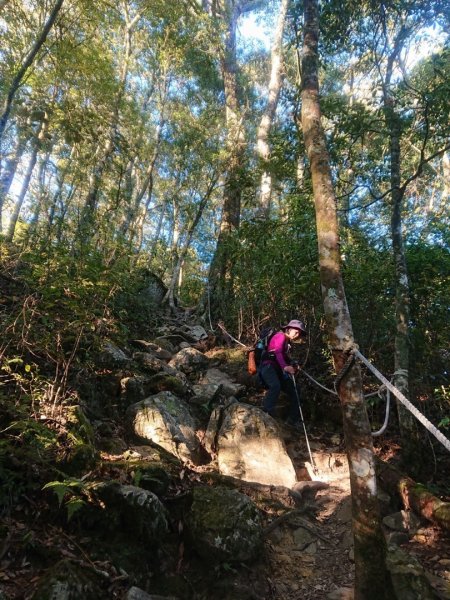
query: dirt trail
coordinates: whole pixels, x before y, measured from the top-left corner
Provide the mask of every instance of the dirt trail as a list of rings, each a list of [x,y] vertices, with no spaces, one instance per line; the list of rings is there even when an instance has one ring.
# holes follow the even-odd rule
[[[310,436],[313,457],[319,469],[319,479],[329,482],[329,487],[315,492],[304,492],[304,505],[299,516],[295,514],[277,527],[268,535],[266,543],[266,554],[270,568],[270,582],[274,600],[319,600],[329,598],[332,592],[335,599],[351,599],[354,574],[353,555],[353,544],[351,530],[351,500],[348,473],[341,459],[343,455],[338,446],[330,450]],[[297,468],[299,479],[306,479],[307,475],[304,470],[304,457],[308,455],[304,437],[301,432],[295,434],[288,432],[286,439],[288,450]]]
[[[305,505],[301,516],[295,515],[284,521],[269,534],[266,543],[266,553],[269,569],[273,600],[352,600],[354,580],[353,541],[351,529],[351,500],[349,476],[342,442],[337,435],[328,439],[310,436],[313,457],[319,469],[318,479],[329,482],[329,487],[304,496]],[[450,600],[450,580],[449,537],[440,528],[428,522],[422,522],[416,533],[399,545],[402,549],[419,560],[436,595],[440,600]],[[308,454],[303,434],[288,432],[285,441],[290,455],[296,467],[299,480],[308,478],[303,466]]]

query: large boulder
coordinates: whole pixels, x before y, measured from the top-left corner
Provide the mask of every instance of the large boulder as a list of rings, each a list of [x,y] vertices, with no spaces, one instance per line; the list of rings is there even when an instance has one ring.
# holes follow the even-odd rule
[[[438,598],[427,578],[424,569],[416,558],[395,545],[389,545],[386,560],[387,567],[391,575],[393,586],[397,600],[413,600],[417,599],[424,600],[433,600]]]
[[[173,354],[159,344],[145,340],[136,339],[130,341],[130,344],[138,348],[142,351],[147,353],[152,354],[157,358],[163,360],[170,360]]]
[[[154,374],[164,370],[166,366],[166,362],[158,358],[154,354],[147,352],[143,352],[139,351],[133,353],[133,359],[139,366],[142,369],[147,373]]]
[[[208,368],[209,360],[205,355],[194,348],[190,347],[181,349],[170,361],[168,365],[188,375],[194,373],[198,373]]]
[[[196,384],[192,386],[193,396],[190,398],[189,402],[193,404],[202,405],[206,405],[210,406],[214,403],[220,398],[221,390],[222,386],[215,384]]]
[[[32,596],[33,600],[73,600],[78,598],[82,598],[86,600],[97,600],[106,596],[106,581],[88,565],[80,565],[67,559],[63,559],[50,568],[37,584],[36,590]]]
[[[194,489],[192,506],[187,518],[188,531],[193,545],[201,557],[209,562],[217,563],[224,562],[245,562],[256,558],[262,546],[262,527],[259,513],[256,507],[248,497],[235,490],[218,487],[205,486]]]
[[[97,494],[106,507],[109,515],[108,519],[113,527],[122,529],[135,538],[153,546],[159,546],[164,539],[168,531],[167,511],[162,503],[154,493],[136,486],[124,485],[115,482],[99,484],[96,489]]]
[[[208,335],[204,328],[198,324],[194,326],[186,326],[183,332],[186,336],[190,338],[195,342],[199,342],[206,339]]]
[[[242,395],[246,390],[245,386],[235,382],[224,372],[216,368],[212,368],[207,370],[204,376],[200,379],[199,383],[204,385],[206,384],[221,385],[221,392],[227,397],[235,396],[238,397]]]
[[[220,408],[216,409],[211,418],[206,437],[210,444],[214,443],[214,447],[209,449],[215,450],[220,473],[246,481],[269,485],[291,487],[296,483],[296,475],[294,467],[279,432],[276,422],[268,415],[258,408],[236,402],[222,408],[222,413],[218,415]]]
[[[130,367],[131,360],[122,349],[121,349],[110,340],[105,340],[102,345],[102,347],[97,359],[99,364],[104,367],[112,369],[118,369]]]
[[[142,302],[157,306],[160,306],[167,292],[167,288],[161,279],[155,274],[146,270],[143,274],[143,284],[139,296]]]
[[[122,403],[124,407],[137,402],[144,399],[148,395],[145,391],[145,385],[148,380],[148,378],[141,376],[134,376],[122,378],[120,382],[121,390],[121,397]]]
[[[129,407],[127,411],[127,416],[133,432],[142,440],[151,442],[160,446],[184,462],[192,462],[198,465],[202,460],[202,450],[196,434],[197,424],[190,412],[186,403],[170,392],[166,391],[154,395]]]

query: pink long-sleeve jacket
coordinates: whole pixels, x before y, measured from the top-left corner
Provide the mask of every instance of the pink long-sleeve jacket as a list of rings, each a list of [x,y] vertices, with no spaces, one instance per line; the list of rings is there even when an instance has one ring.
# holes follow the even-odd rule
[[[284,333],[281,331],[275,334],[270,340],[267,347],[267,352],[269,352],[275,357],[272,359],[265,359],[261,362],[264,364],[276,362],[282,370],[290,364],[288,353],[290,348],[288,340]]]

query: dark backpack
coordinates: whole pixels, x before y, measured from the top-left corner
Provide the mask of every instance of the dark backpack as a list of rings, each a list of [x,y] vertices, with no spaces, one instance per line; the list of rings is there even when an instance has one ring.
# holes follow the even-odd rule
[[[261,330],[254,350],[255,354],[255,362],[258,368],[262,361],[270,356],[267,350],[270,341],[277,331],[277,330],[271,327],[266,327]]]

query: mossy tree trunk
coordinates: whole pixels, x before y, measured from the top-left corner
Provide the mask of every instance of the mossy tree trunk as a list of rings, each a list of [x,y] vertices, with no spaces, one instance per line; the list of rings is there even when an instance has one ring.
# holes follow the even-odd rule
[[[441,500],[435,496],[427,489],[391,465],[378,460],[377,469],[377,473],[381,486],[391,495],[399,494],[406,510],[411,510],[420,516],[439,525],[445,530],[450,531],[450,503]]]
[[[351,321],[345,295],[340,266],[339,236],[335,197],[325,136],[321,123],[318,77],[318,43],[319,21],[317,0],[304,0],[304,39],[302,57],[302,126],[306,149],[311,169],[316,215],[319,252],[319,268],[327,329],[335,367],[338,374],[347,366],[341,377],[338,391],[342,408],[346,449],[349,461],[352,502],[353,529],[355,548],[355,600],[379,600],[392,597],[390,580],[385,563],[385,544],[381,528],[371,431],[362,390],[360,367],[353,361],[348,361],[354,342]]]

